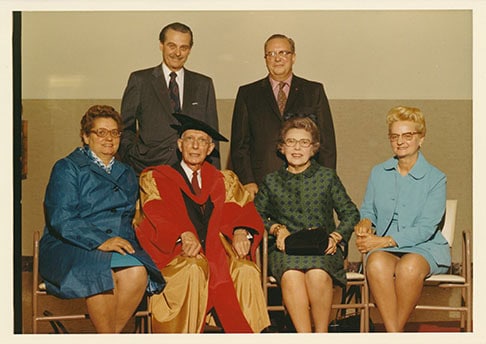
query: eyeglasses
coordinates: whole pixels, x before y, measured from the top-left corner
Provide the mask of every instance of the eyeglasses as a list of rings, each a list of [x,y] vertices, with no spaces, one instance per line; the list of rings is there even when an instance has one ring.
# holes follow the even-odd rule
[[[287,138],[286,140],[285,138],[284,144],[289,147],[293,147],[296,146],[297,143],[299,143],[299,146],[303,148],[307,148],[311,146],[312,145],[312,141],[308,139],[302,139],[298,140],[293,138]]]
[[[121,130],[115,129],[110,130],[105,128],[100,128],[98,129],[89,131],[92,133],[95,133],[98,137],[103,138],[107,137],[108,134],[112,134],[110,135],[114,138],[118,138],[121,136],[122,132]]]
[[[283,59],[287,59],[289,55],[291,55],[294,53],[291,51],[282,50],[280,51],[271,51],[264,54],[265,58],[274,58],[277,56],[278,56]]]
[[[212,141],[202,137],[198,137],[188,136],[189,137],[185,137],[181,138],[184,143],[186,144],[193,145],[196,141],[200,146],[204,147],[208,146]]]
[[[419,134],[421,134],[418,132],[405,132],[407,133],[399,134],[389,134],[389,140],[392,142],[396,142],[401,137],[406,141],[410,141],[412,140],[414,135]]]

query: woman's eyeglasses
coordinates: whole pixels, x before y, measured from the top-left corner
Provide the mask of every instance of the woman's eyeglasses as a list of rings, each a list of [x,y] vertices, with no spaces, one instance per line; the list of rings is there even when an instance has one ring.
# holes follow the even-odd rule
[[[389,134],[388,136],[390,141],[392,142],[396,142],[401,137],[406,141],[410,141],[412,140],[414,135],[419,134],[421,133],[417,132],[405,132],[407,133],[399,134]]]
[[[308,139],[302,139],[298,140],[293,138],[287,138],[286,140],[285,138],[284,144],[289,147],[293,147],[296,146],[297,143],[299,143],[299,146],[303,148],[307,148],[311,146],[312,145],[312,141]]]
[[[121,136],[122,132],[121,130],[115,129],[110,130],[105,128],[100,128],[98,129],[89,131],[92,133],[96,134],[98,137],[103,138],[107,137],[108,133],[109,134],[114,138],[118,138]]]

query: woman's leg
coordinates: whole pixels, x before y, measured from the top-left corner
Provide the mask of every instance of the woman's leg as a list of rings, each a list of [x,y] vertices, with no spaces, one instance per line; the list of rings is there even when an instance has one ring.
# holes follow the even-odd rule
[[[331,276],[323,270],[319,269],[311,269],[306,272],[305,275],[306,288],[310,304],[311,312],[315,328],[315,332],[328,332],[328,328],[333,296],[333,285]]]
[[[116,326],[116,320],[114,315],[116,314],[116,299],[113,290],[91,296],[86,298],[86,301],[88,313],[97,333],[114,333]]]
[[[305,273],[297,270],[289,270],[284,273],[281,281],[282,295],[286,308],[289,313],[295,328],[298,333],[308,333],[312,331],[309,309],[309,301],[306,286]]]
[[[430,270],[429,265],[425,258],[418,254],[406,254],[401,258],[396,267],[395,272],[395,287],[397,298],[397,308],[398,306],[397,320],[398,328],[402,331],[417,303],[421,295],[424,281]]]
[[[368,283],[376,304],[379,310],[384,323],[385,327],[388,332],[397,332],[401,330],[401,328],[398,324],[398,313],[397,296],[395,288],[395,269],[399,259],[398,257],[390,253],[382,251],[378,251],[371,253],[366,262],[366,270]]]
[[[108,292],[98,294],[86,298],[87,307],[90,318],[95,328],[98,333],[120,333],[138,306],[145,292],[147,281],[147,273],[145,267],[141,266],[133,266],[135,267],[123,268],[112,272],[115,286],[113,290]]]

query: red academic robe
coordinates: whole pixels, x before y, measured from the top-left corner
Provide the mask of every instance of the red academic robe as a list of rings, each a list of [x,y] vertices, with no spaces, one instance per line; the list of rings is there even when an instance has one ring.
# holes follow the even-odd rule
[[[214,206],[208,226],[205,249],[204,254],[209,262],[209,291],[207,311],[214,307],[224,329],[226,333],[247,333],[252,331],[240,308],[229,270],[228,257],[219,237],[219,231],[232,240],[234,228],[245,227],[254,229],[254,237],[250,253],[254,260],[255,251],[261,241],[264,225],[252,201],[234,173],[230,171],[220,171],[205,161],[201,169],[202,189],[199,196],[194,195],[180,173],[170,166],[166,165],[154,167],[150,167],[143,172],[140,178],[141,192],[141,209],[136,216],[136,235],[141,245],[155,262],[159,269],[163,268],[173,259],[181,253],[181,244],[176,243],[182,233],[189,230],[198,236],[197,232],[188,215],[181,191],[198,204],[204,204],[210,196]]]

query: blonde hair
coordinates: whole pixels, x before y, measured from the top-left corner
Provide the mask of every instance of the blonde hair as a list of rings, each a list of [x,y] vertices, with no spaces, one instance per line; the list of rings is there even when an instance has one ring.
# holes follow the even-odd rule
[[[421,110],[417,108],[413,107],[401,106],[397,106],[390,109],[386,117],[386,121],[389,129],[393,123],[399,121],[410,121],[415,123],[416,127],[416,131],[422,134],[422,136],[425,136],[426,130],[426,125],[424,116]]]

